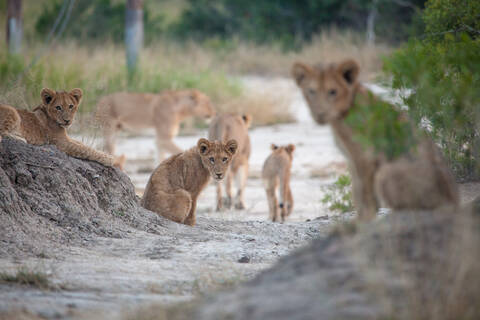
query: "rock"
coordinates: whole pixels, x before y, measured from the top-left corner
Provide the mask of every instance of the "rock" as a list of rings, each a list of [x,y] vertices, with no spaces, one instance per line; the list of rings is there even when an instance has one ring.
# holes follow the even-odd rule
[[[246,255],[242,256],[238,261],[240,263],[249,263],[250,261],[250,257]]]
[[[128,177],[122,172],[114,168],[108,168],[98,163],[69,157],[54,146],[34,146],[6,136],[0,143],[0,257],[23,254],[32,255],[43,254],[56,247],[51,244],[64,245],[74,244],[81,245],[93,240],[95,236],[119,238],[126,236],[132,228],[159,234],[171,222],[139,206],[139,198],[134,194],[134,187]]]
[[[480,294],[480,216],[466,209],[461,212],[446,210],[434,212],[405,212],[386,215],[369,224],[360,225],[349,223],[343,227],[338,227],[326,238],[314,240],[310,245],[283,258],[272,268],[263,272],[252,280],[236,288],[210,296],[193,309],[191,318],[200,319],[388,319],[447,319],[480,318],[480,305],[477,300]]]

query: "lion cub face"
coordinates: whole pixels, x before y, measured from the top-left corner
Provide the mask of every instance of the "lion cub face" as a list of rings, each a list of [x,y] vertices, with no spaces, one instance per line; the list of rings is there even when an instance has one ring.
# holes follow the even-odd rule
[[[192,114],[197,117],[209,119],[215,116],[215,111],[208,96],[196,89],[186,90],[185,93],[188,97],[188,103]]]
[[[81,101],[83,94],[81,89],[77,88],[74,89],[69,92],[65,92],[61,91],[57,92],[51,89],[45,88],[41,90],[41,97],[47,113],[50,118],[54,120],[58,125],[62,127],[67,128],[72,124],[79,105]]]
[[[287,155],[290,162],[292,162],[293,158],[293,153],[295,149],[295,145],[291,144],[289,144],[285,146],[280,146],[273,144],[271,144],[271,147],[272,153],[279,154],[285,154]]]
[[[295,79],[297,84],[301,89],[315,121],[320,124],[324,124],[330,121],[341,118],[345,115],[352,104],[356,88],[358,87],[358,80],[359,66],[354,60],[346,60],[339,64],[331,64],[327,66],[311,66],[296,62],[292,68],[292,74]]]
[[[219,181],[223,179],[231,161],[237,150],[238,146],[236,140],[229,140],[228,142],[224,143],[217,141],[211,141],[202,138],[198,141],[197,146],[201,159],[203,166],[208,169],[211,176],[214,180]]]

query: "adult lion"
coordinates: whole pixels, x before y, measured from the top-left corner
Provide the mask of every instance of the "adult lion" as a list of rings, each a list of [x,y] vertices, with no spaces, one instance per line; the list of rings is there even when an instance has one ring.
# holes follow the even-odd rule
[[[178,134],[180,123],[187,117],[194,116],[208,118],[213,117],[215,113],[208,96],[196,89],[188,89],[184,90],[173,90],[165,91],[159,94],[118,92],[102,97],[97,104],[96,118],[102,124],[104,139],[104,148],[109,154],[114,154],[115,150],[115,139],[117,130],[124,128],[134,130],[149,128],[154,128],[156,132],[156,141],[158,152],[158,156],[160,163],[165,157],[165,153],[177,154],[183,151],[173,142],[173,138]]]

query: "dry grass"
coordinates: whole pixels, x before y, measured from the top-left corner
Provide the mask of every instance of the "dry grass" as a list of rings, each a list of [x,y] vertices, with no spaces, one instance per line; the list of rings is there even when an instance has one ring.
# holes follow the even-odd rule
[[[49,289],[52,287],[47,275],[42,272],[31,270],[25,267],[20,267],[15,274],[5,273],[7,272],[0,272],[0,283],[8,283],[15,284],[26,285],[42,289]]]

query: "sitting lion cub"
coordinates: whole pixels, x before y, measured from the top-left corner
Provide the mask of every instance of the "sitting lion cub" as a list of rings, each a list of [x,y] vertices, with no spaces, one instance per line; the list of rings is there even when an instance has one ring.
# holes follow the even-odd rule
[[[290,187],[290,174],[295,147],[292,143],[286,146],[277,146],[273,144],[271,146],[272,152],[266,160],[263,166],[262,173],[262,177],[267,196],[269,208],[269,217],[274,222],[280,220],[284,223],[285,217],[290,215],[293,209],[293,199]],[[280,204],[278,204],[276,192],[279,187]]]
[[[137,93],[119,92],[108,95],[100,99],[97,105],[96,115],[103,128],[105,150],[111,154],[115,154],[115,138],[117,130],[122,129],[129,129],[134,130],[148,128],[154,128],[156,132],[156,140],[159,162],[164,161],[166,152],[173,155],[184,151],[174,143],[173,139],[178,133],[181,121],[192,116],[208,118],[215,116],[215,111],[208,96],[196,89],[187,89],[185,90],[169,90],[158,94],[146,93]]]
[[[436,145],[424,134],[412,127],[406,116],[391,106],[377,98],[358,82],[359,66],[354,60],[347,60],[341,63],[314,67],[297,62],[292,69],[292,73],[306,100],[315,121],[320,124],[328,123],[332,128],[337,143],[348,159],[353,185],[353,199],[360,219],[370,219],[375,217],[380,203],[395,210],[410,209],[433,209],[445,205],[457,205],[459,201],[458,191],[453,176],[444,162]]]
[[[210,141],[202,138],[198,141],[197,146],[179,154],[172,156],[164,161],[155,169],[148,182],[142,200],[142,206],[147,209],[155,212],[173,221],[193,226],[196,220],[195,214],[197,197],[207,184],[211,175],[215,181],[219,181],[223,179],[231,161],[237,150],[237,143],[234,139],[224,143],[217,141]]]
[[[10,134],[18,134],[25,139],[28,143],[36,145],[53,144],[60,150],[71,156],[76,158],[89,160],[98,162],[106,166],[121,166],[124,158],[119,158],[117,162],[113,156],[97,151],[82,144],[70,138],[67,134],[66,129],[72,124],[83,94],[81,89],[75,88],[69,92],[55,91],[44,87],[41,92],[42,104],[33,109],[33,111],[23,110],[19,110],[7,105],[0,105],[0,142],[1,140],[1,135]]]

